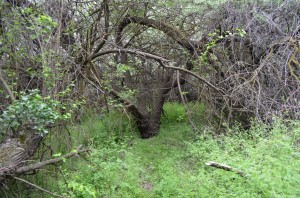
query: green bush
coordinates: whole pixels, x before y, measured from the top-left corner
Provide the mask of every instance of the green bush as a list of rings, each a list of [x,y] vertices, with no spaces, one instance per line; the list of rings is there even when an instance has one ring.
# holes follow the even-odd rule
[[[61,119],[66,119],[70,117],[69,113],[63,115],[58,112],[57,109],[59,107],[59,103],[53,100],[48,97],[44,98],[39,95],[39,90],[31,90],[28,94],[21,92],[19,96],[19,99],[9,106],[7,108],[3,113],[0,118],[0,130],[4,133],[10,133],[11,131],[15,133],[19,133],[23,131],[33,131],[42,135],[48,134],[48,128],[54,124],[56,120]]]

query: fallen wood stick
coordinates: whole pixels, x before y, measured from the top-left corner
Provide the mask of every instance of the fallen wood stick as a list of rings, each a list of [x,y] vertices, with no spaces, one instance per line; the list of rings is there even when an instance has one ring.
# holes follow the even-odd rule
[[[50,164],[54,164],[64,160],[68,158],[70,158],[74,156],[75,155],[85,152],[91,151],[91,149],[87,149],[81,150],[81,146],[79,146],[75,152],[72,152],[60,157],[44,161],[33,164],[29,164],[31,165],[20,167],[14,172],[19,174],[31,171],[38,169]]]
[[[230,166],[225,164],[221,164],[216,162],[210,161],[211,162],[207,162],[206,165],[209,166],[225,170],[225,171],[229,171],[234,172],[239,175],[243,177],[247,176],[246,175],[243,171],[237,170]]]
[[[28,181],[18,177],[13,176],[14,179],[21,181],[35,188],[37,188],[37,189],[49,194],[56,197],[63,198],[65,197],[60,195],[59,195],[55,193],[51,192],[36,185]]]

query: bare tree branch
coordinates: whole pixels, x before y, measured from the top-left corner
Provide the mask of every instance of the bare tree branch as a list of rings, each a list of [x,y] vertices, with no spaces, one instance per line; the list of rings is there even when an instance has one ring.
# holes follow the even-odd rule
[[[64,160],[68,158],[70,158],[80,153],[91,151],[92,150],[88,149],[80,150],[81,146],[79,146],[76,151],[77,152],[72,152],[63,156],[57,158],[44,161],[33,164],[26,166],[18,168],[15,172],[21,174],[19,173],[23,173],[31,171],[42,168],[43,167],[50,164],[54,164]]]
[[[157,29],[163,32],[168,36],[174,40],[180,45],[189,51],[189,52],[193,53],[200,47],[197,43],[186,38],[184,34],[180,31],[174,27],[171,26],[161,21],[152,19],[139,17],[135,16],[126,16],[123,20],[119,25],[117,29],[117,34],[116,43],[119,43],[122,38],[122,33],[126,26],[132,23],[136,23],[142,25],[143,25]]]
[[[160,65],[167,69],[177,70],[191,75],[195,77],[207,85],[211,88],[218,92],[220,95],[225,96],[226,96],[226,93],[222,90],[212,84],[208,81],[202,77],[198,75],[193,72],[183,68],[178,67],[170,66],[165,65],[165,62],[171,62],[171,61],[159,56],[144,52],[138,51],[139,50],[127,49],[110,49],[112,50],[103,51],[95,54],[90,57],[90,60],[93,60],[98,57],[104,55],[112,53],[119,53],[123,52],[133,54],[140,55],[140,56],[148,58],[153,59],[162,64]],[[175,63],[170,63],[173,64]]]
[[[18,177],[14,176],[12,177],[17,180],[18,180],[27,184],[35,188],[51,195],[57,197],[64,198],[64,196],[59,195],[55,193],[51,192],[36,185],[28,181]]]
[[[5,80],[2,74],[2,70],[0,67],[0,80],[4,86],[4,87],[9,95],[12,103],[13,102],[15,101],[15,98],[11,90]]]
[[[115,53],[119,53],[123,52],[133,54],[139,55],[148,58],[153,59],[157,61],[159,61],[170,62],[170,61],[166,59],[159,56],[144,52],[143,52],[136,50],[132,49],[128,49],[122,48],[124,49],[112,49],[100,52],[92,55],[89,59],[89,60],[93,60],[98,57],[108,54]]]
[[[104,32],[102,36],[100,44],[98,45],[94,51],[94,54],[98,53],[100,50],[105,44],[109,35],[108,31],[109,27],[109,17],[110,13],[108,4],[108,0],[104,0],[101,5],[100,9],[104,11],[104,18],[105,22],[103,23],[105,23]]]
[[[162,66],[167,69],[171,69],[183,72],[191,75],[195,77],[199,80],[204,83],[211,88],[216,91],[222,96],[227,97],[229,97],[223,90],[217,87],[202,77],[198,75],[193,72],[183,68],[171,66],[168,66],[163,63],[162,62]]]

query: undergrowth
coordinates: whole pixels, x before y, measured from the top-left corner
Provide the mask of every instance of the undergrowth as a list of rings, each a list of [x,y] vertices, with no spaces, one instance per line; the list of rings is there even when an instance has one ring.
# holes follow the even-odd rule
[[[160,132],[158,136],[146,140],[140,139],[132,121],[125,113],[113,112],[109,114],[97,115],[86,119],[79,125],[68,127],[71,141],[73,146],[82,144],[94,150],[83,158],[75,158],[68,160],[59,166],[42,171],[36,176],[28,176],[27,179],[49,190],[67,197],[85,198],[94,197],[151,197],[155,198],[166,197],[300,197],[300,154],[299,150],[300,138],[300,121],[283,121],[278,119],[271,127],[260,123],[253,123],[249,130],[242,130],[238,125],[227,129],[227,133],[222,135],[214,133],[214,129],[206,126],[203,122],[197,124],[202,130],[196,137],[189,124],[182,105],[167,103],[164,108],[166,114],[162,116]],[[206,165],[208,161],[213,161],[231,166],[235,169],[243,172],[245,176],[243,177],[233,172],[215,168]],[[58,151],[65,152],[69,151],[65,145],[57,144],[54,137],[49,137],[48,141]],[[31,190],[31,197],[41,197],[41,191]],[[204,112],[203,106],[199,105],[197,109]],[[15,189],[15,195],[19,191]],[[43,193],[43,197],[49,196]]]

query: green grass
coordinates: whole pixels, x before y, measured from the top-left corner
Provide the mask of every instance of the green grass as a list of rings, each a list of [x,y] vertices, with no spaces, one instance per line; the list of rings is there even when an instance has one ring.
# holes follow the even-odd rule
[[[166,104],[164,108],[167,115],[162,117],[160,133],[155,137],[146,140],[140,139],[132,122],[125,114],[115,113],[94,117],[86,120],[79,126],[70,127],[73,145],[84,144],[95,149],[85,158],[74,158],[67,161],[60,166],[61,174],[53,168],[36,176],[34,182],[50,190],[66,196],[82,198],[97,197],[136,197],[140,198],[181,197],[300,197],[300,154],[299,150],[300,134],[300,121],[290,121],[284,124],[279,119],[271,126],[255,123],[249,131],[242,130],[238,127],[228,128],[226,135],[215,134],[213,128],[206,127],[204,121],[196,123],[201,130],[200,134],[195,135],[188,123],[183,106],[179,104]],[[209,160],[229,165],[236,169],[244,172],[246,176],[242,177],[234,172],[226,171],[205,165]],[[196,108],[200,116],[204,111],[203,105],[192,104],[194,111]],[[40,192],[31,193],[31,197],[39,197]],[[43,177],[47,177],[47,185]],[[57,145],[56,149],[63,148]],[[53,171],[51,175],[49,171]]]
[[[300,197],[300,172],[298,167],[300,166],[300,159],[299,146],[295,143],[299,141],[300,131],[300,125],[299,121],[294,123],[293,128],[288,128],[279,121],[272,126],[272,128],[257,124],[249,131],[245,131],[233,130],[234,134],[217,138],[208,135],[200,136],[196,142],[188,143],[188,158],[192,160],[194,165],[199,166],[197,177],[202,184],[201,191],[199,189],[199,194],[206,194],[212,197]],[[234,173],[212,168],[205,166],[205,162],[212,161],[228,164],[245,173],[247,177],[241,177]]]

